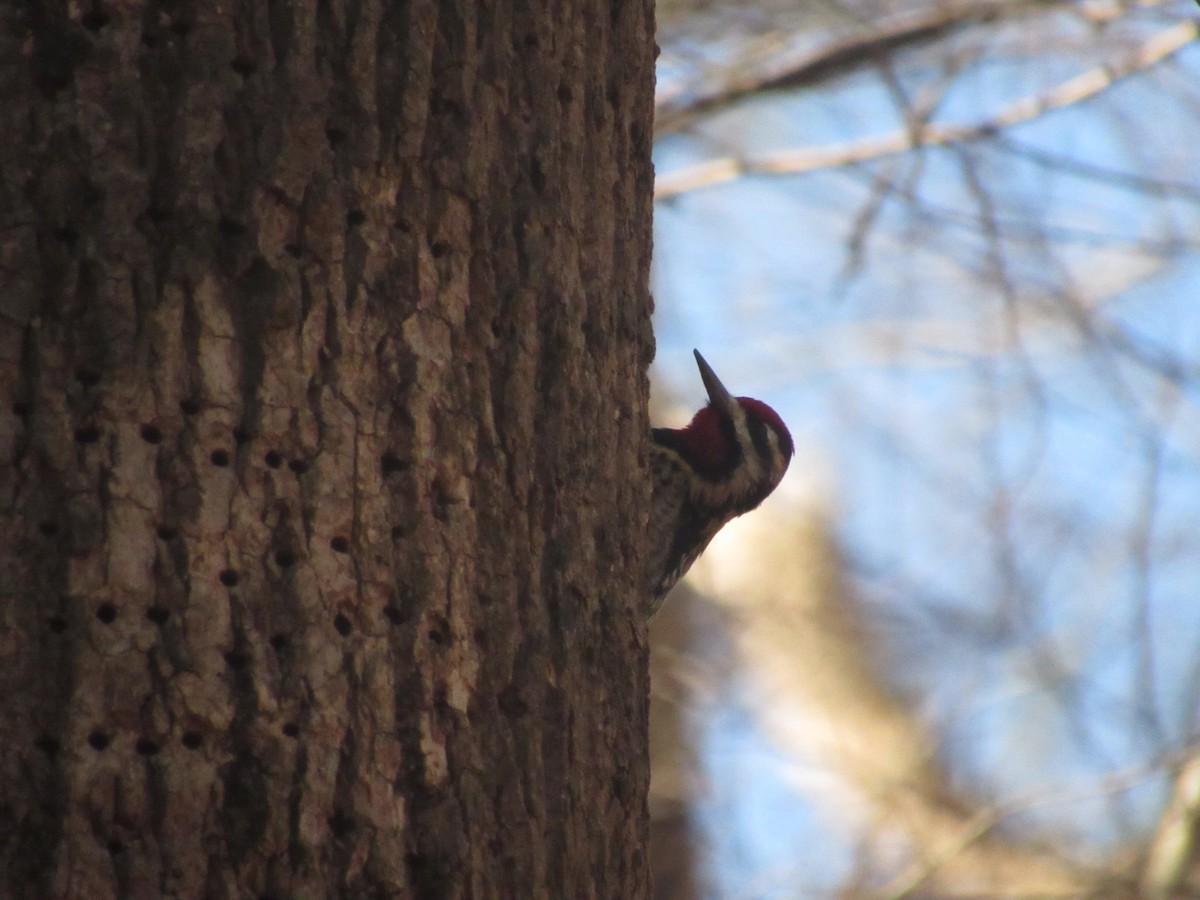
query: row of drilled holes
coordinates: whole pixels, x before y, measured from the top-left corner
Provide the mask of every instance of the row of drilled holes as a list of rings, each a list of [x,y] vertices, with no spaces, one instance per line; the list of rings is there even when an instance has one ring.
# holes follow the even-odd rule
[[[89,746],[98,753],[108,749],[112,743],[112,736],[107,732],[97,729],[89,733],[86,740]],[[56,756],[62,749],[61,744],[54,738],[43,734],[35,740],[34,745],[38,750],[50,757]],[[162,744],[144,737],[136,740],[134,746],[135,753],[141,756],[156,756],[162,749]],[[188,750],[200,750],[203,746],[205,738],[197,731],[184,731],[180,737],[180,742]],[[281,733],[290,738],[298,738],[301,729],[296,723],[288,721],[281,726]]]
[[[387,476],[404,470],[408,466],[393,453],[382,455],[380,462],[382,473]],[[75,431],[75,440],[84,444],[97,442],[103,434],[95,426],[85,426]],[[156,425],[146,424],[140,430],[141,437],[148,443],[156,446],[164,439],[161,431]],[[284,568],[294,565],[299,559],[291,550],[281,549],[275,553],[275,563]],[[227,467],[231,461],[230,453],[223,448],[211,452],[210,460],[216,467]],[[277,469],[283,464],[284,458],[277,450],[270,450],[264,455],[263,463],[270,468]],[[330,540],[330,548],[338,553],[350,553],[350,544],[347,538],[339,535]],[[54,537],[60,529],[57,522],[46,520],[38,524],[39,532],[48,537]],[[301,459],[288,461],[288,468],[298,476],[308,471],[309,463]],[[219,576],[225,586],[235,586],[238,582],[237,572],[225,569]],[[170,541],[176,537],[176,530],[166,525],[159,526],[156,533],[161,540]],[[189,415],[199,412],[200,404],[186,400],[181,403],[181,409]],[[79,370],[77,378],[86,384],[95,384],[95,375],[88,370]],[[241,428],[235,428],[232,435],[238,444],[249,441],[249,433]],[[13,406],[14,413],[26,417],[30,411],[27,405],[19,403]]]
[[[394,453],[381,456],[381,470],[385,476],[404,470],[407,466]],[[118,618],[118,609],[114,604],[105,602],[96,607],[96,618],[104,624],[112,624]],[[75,431],[76,442],[87,444],[97,442],[102,435],[95,426],[85,426]],[[139,429],[142,439],[153,446],[161,443],[164,435],[156,425],[146,424]],[[90,733],[87,740],[90,746],[97,751],[104,751],[112,741],[107,733],[97,730]],[[145,611],[146,618],[157,625],[164,625],[169,620],[170,610],[155,605]],[[138,755],[153,756],[161,749],[158,743],[140,737],[134,746]],[[52,756],[60,750],[59,742],[50,736],[41,736],[35,743],[38,749]],[[345,614],[339,613],[334,618],[334,628],[344,637],[349,636],[354,628]],[[203,738],[199,733],[188,731],[180,739],[186,748],[195,750],[202,746]],[[50,616],[47,623],[52,633],[61,634],[67,630],[68,622],[63,616]],[[275,553],[275,562],[282,567],[295,565],[297,555],[286,549]],[[219,580],[227,587],[234,587],[241,581],[236,570],[226,569],[219,573]],[[231,459],[227,450],[217,449],[210,455],[211,462],[218,467],[227,467]],[[350,542],[341,535],[331,538],[330,548],[337,553],[350,553]],[[402,615],[397,605],[389,604],[383,610],[384,616],[394,625],[402,623]],[[264,464],[275,470],[283,464],[283,456],[272,449],[264,455]],[[76,378],[87,387],[98,383],[99,377],[88,370],[78,370]],[[38,524],[39,532],[48,537],[56,535],[59,529],[58,522],[44,521]],[[199,402],[184,399],[179,406],[185,415],[196,415],[201,409]],[[289,641],[284,634],[275,634],[268,641],[277,652],[285,649]],[[176,530],[168,526],[158,526],[156,533],[164,541],[173,540],[177,535]],[[299,475],[307,471],[308,463],[303,460],[293,460],[288,463],[289,470]],[[299,736],[299,726],[289,721],[282,726],[282,732],[291,739]],[[13,405],[13,413],[24,418],[31,414],[30,406],[19,402]],[[249,433],[238,427],[232,434],[238,444],[249,441]],[[230,658],[231,668],[239,668],[236,659]]]
[[[105,750],[111,745],[111,737],[107,732],[97,729],[88,734],[87,742],[97,753]],[[48,756],[55,757],[62,747],[56,739],[43,734],[34,741],[35,747]],[[162,749],[160,744],[147,738],[138,738],[134,746],[135,753],[144,756],[154,756]],[[186,749],[199,750],[203,744],[203,735],[194,731],[185,731],[181,736],[181,742]],[[403,623],[403,615],[396,603],[389,603],[383,609],[384,617],[395,626]],[[163,624],[169,619],[170,611],[158,606],[147,609],[146,617],[156,624]],[[116,620],[117,612],[113,604],[103,603],[97,610],[97,618],[106,623]],[[277,652],[285,652],[289,645],[289,639],[286,634],[276,633],[269,638],[268,643]],[[334,618],[334,628],[344,637],[350,634],[352,626],[348,618],[340,613]],[[248,659],[242,654],[231,652],[225,655],[226,661],[232,669],[237,670],[248,664]],[[299,726],[294,722],[288,721],[281,726],[282,733],[289,738],[298,738],[300,734]],[[66,620],[61,617],[50,617],[49,622],[52,632],[61,633],[67,629]],[[431,641],[440,644],[445,643],[445,634],[434,628],[428,635]]]
[[[103,434],[99,428],[93,425],[85,425],[74,431],[74,438],[79,444],[97,443]],[[393,453],[386,453],[380,458],[381,470],[385,476],[404,470],[408,465]],[[155,424],[144,424],[139,431],[144,441],[154,446],[162,442],[164,435]],[[221,467],[228,466],[231,460],[230,452],[224,448],[212,451],[210,459],[214,465]],[[284,458],[277,450],[270,450],[263,456],[263,461],[269,468],[276,469],[283,464]],[[190,399],[186,399],[180,402],[180,410],[186,415],[197,415],[202,409],[200,402]],[[27,403],[19,401],[12,405],[12,412],[23,420],[32,414],[32,407]],[[300,458],[288,461],[288,468],[296,474],[304,474],[309,468],[309,462]],[[98,377],[89,370],[81,370],[76,377],[83,383],[89,386],[98,382]],[[250,432],[238,426],[231,433],[236,443],[243,444],[250,440]]]

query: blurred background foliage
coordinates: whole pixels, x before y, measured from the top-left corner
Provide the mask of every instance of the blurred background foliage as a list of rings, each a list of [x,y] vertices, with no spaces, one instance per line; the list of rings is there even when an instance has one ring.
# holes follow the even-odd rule
[[[800,450],[782,487],[758,512],[727,527],[654,625],[654,860],[659,898],[928,897],[1200,897],[1200,75],[1199,8],[1188,2],[1001,2],[997,0],[660,0],[656,241],[657,421],[678,425],[703,399],[689,349],[699,347],[731,390],[771,402],[790,425]]]

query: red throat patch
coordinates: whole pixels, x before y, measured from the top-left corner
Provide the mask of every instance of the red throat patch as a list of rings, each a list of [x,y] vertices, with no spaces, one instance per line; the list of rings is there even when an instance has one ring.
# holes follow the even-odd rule
[[[696,469],[707,473],[722,472],[732,463],[734,448],[722,429],[719,416],[713,406],[706,406],[697,412],[689,424],[678,432],[679,443],[683,445],[683,454]]]

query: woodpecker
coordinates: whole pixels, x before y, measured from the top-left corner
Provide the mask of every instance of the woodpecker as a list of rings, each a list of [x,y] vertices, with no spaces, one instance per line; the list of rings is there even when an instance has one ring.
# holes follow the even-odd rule
[[[649,619],[659,610],[666,595],[696,560],[717,532],[730,520],[757,507],[773,491],[785,473],[795,448],[790,434],[779,415],[769,405],[752,398],[732,396],[698,351],[693,351],[710,401],[683,429],[653,428],[651,449],[652,503],[649,526],[652,537],[647,590]]]

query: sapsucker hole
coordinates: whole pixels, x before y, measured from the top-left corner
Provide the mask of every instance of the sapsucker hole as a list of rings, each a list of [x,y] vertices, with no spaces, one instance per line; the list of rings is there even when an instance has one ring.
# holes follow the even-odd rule
[[[245,444],[251,440],[251,433],[247,428],[240,426],[233,428],[232,436],[236,444]]]
[[[160,626],[166,624],[170,616],[170,612],[167,608],[160,606],[152,606],[146,609],[145,615],[148,620],[153,623]]]
[[[282,731],[284,735],[290,738],[295,738],[299,736],[300,729],[296,723],[292,722],[287,722],[282,727]]]
[[[352,227],[356,227],[362,225],[366,219],[365,213],[361,210],[357,209],[353,209],[348,212],[346,216],[347,224]]]
[[[145,756],[153,756],[160,752],[160,745],[156,742],[147,738],[139,738],[135,744],[135,751],[138,755]]]
[[[190,416],[198,414],[201,410],[201,403],[196,398],[186,398],[180,401],[180,410],[185,415]]]
[[[44,520],[37,525],[38,529],[41,534],[47,537],[53,537],[58,534],[60,527],[56,521],[50,520]]]
[[[193,750],[199,749],[203,744],[203,739],[202,735],[194,731],[187,731],[182,734],[181,741],[185,748]]]
[[[391,475],[403,471],[408,468],[408,464],[399,458],[396,454],[390,452],[384,454],[381,458],[381,469],[384,476]]]
[[[435,863],[426,855],[415,852],[408,852],[405,861],[409,873],[410,883],[422,884],[433,875]]]
[[[65,244],[70,248],[76,244],[80,236],[78,230],[68,223],[52,231],[55,238]],[[64,82],[62,86],[65,87],[68,82]]]
[[[111,741],[110,737],[105,732],[98,730],[94,730],[88,735],[87,740],[88,744],[94,749],[98,751],[103,751],[108,747]]]
[[[238,55],[230,63],[231,68],[239,75],[243,77],[248,77],[256,71],[257,65],[253,59],[247,56],[242,55]]]
[[[159,444],[162,440],[163,436],[161,431],[157,426],[150,424],[143,424],[140,430],[140,436],[146,442],[153,445]]]
[[[447,637],[444,632],[436,628],[429,630],[427,634],[428,638],[431,642],[440,646],[444,646],[448,641]]]
[[[388,604],[383,609],[383,614],[388,621],[394,625],[399,625],[405,620],[399,607],[393,604]]]
[[[75,371],[75,379],[85,388],[92,387],[99,383],[101,377],[98,373],[91,369],[81,367]]]
[[[236,586],[239,582],[239,575],[235,570],[229,569],[224,569],[219,574],[219,579],[224,586],[231,587]]]
[[[74,433],[74,437],[75,441],[81,444],[91,444],[97,442],[100,438],[101,434],[100,430],[96,426],[88,425],[77,429]]]
[[[230,669],[237,671],[246,668],[250,663],[250,657],[242,651],[230,651],[224,654],[224,658]]]
[[[297,561],[297,557],[296,553],[290,550],[282,549],[275,552],[275,562],[282,568],[286,568],[294,565]]]
[[[502,712],[510,718],[519,718],[529,713],[529,707],[521,697],[519,691],[515,685],[510,684],[501,691],[498,697],[498,705]]]
[[[276,469],[282,466],[283,458],[279,452],[272,450],[266,453],[264,457],[264,462],[269,468]]]
[[[42,735],[35,739],[34,744],[35,748],[48,756],[53,757],[59,753],[61,746],[57,740],[47,735]]]
[[[106,844],[107,851],[110,855],[115,856],[124,852],[125,846],[119,839],[110,839]]]
[[[289,462],[288,465],[289,469],[294,473],[298,475],[304,474],[309,469],[309,463],[305,460],[296,459]]]
[[[277,653],[285,650],[289,647],[289,640],[288,636],[282,633],[277,633],[270,636],[268,643]]]
[[[352,631],[352,625],[349,619],[343,614],[340,613],[335,616],[334,625],[339,634],[344,637],[349,636]]]
[[[62,70],[61,67],[43,72],[35,82],[45,97],[52,97],[65,88],[71,83],[71,76]]]
[[[217,223],[218,230],[225,238],[236,238],[245,234],[248,229],[246,225],[227,216],[222,216]]]
[[[66,631],[68,627],[68,622],[64,617],[58,616],[52,616],[47,619],[48,626],[51,632],[55,634],[60,634]]]
[[[330,145],[334,147],[344,142],[347,137],[347,132],[342,128],[330,125],[325,128],[325,134]]]
[[[355,830],[353,821],[350,816],[341,811],[337,811],[327,820],[331,831],[335,838],[342,839],[347,837]]]
[[[449,254],[451,248],[450,244],[444,241],[435,241],[431,246],[430,250],[432,255],[435,259],[439,259]]]
[[[164,541],[171,541],[177,536],[177,532],[175,528],[167,525],[159,525],[156,530],[156,534],[158,538]]]
[[[299,259],[303,254],[303,250],[302,246],[296,243],[286,243],[283,248],[285,252],[295,259]]]
[[[95,613],[97,619],[104,624],[111,624],[117,617],[117,609],[115,605],[106,601],[98,606]]]
[[[350,546],[348,539],[343,536],[334,536],[330,542],[330,546],[333,551],[344,554],[349,552]]]
[[[230,455],[227,450],[220,449],[212,451],[210,458],[212,464],[218,467],[227,467],[230,462]]]
[[[530,176],[530,183],[536,192],[541,193],[544,191],[547,179],[544,171],[540,163],[535,160],[531,163],[529,172]]]

